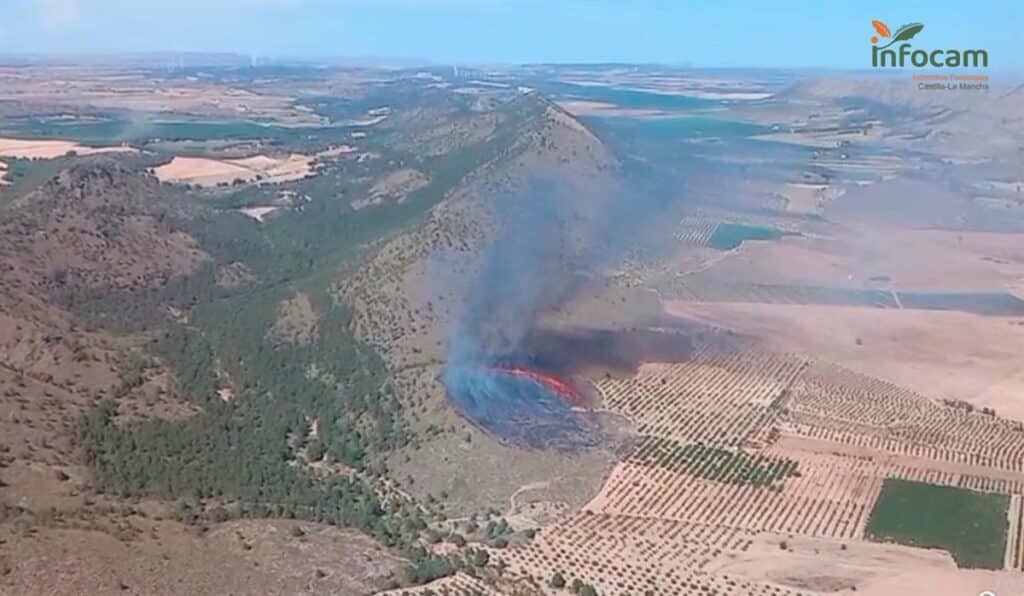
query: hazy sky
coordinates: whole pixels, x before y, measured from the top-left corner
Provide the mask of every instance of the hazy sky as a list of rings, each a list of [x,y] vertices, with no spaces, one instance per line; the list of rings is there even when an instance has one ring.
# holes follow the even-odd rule
[[[698,66],[772,66],[866,68],[870,59],[871,19],[881,19],[894,30],[902,23],[918,21],[926,26],[913,45],[924,48],[986,48],[993,67],[1018,69],[1024,66],[1024,2],[971,0],[904,2],[872,0],[755,1],[715,0],[704,2],[677,0],[0,0],[0,53],[105,53],[178,50],[223,51],[286,57],[385,57],[418,58],[445,63],[593,62],[606,61],[689,63]]]

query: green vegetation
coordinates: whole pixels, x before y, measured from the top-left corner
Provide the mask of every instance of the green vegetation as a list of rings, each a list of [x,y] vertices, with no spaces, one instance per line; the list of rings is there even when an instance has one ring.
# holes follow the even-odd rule
[[[668,110],[703,108],[715,106],[715,102],[683,95],[600,85],[581,85],[565,82],[538,79],[535,83],[538,87],[561,98],[583,99],[610,103],[623,108],[634,108]]]
[[[623,137],[628,142],[660,142],[705,137],[717,138],[722,137],[745,137],[768,132],[765,127],[749,123],[698,116],[685,116],[658,118],[626,118],[611,116],[597,116],[585,118],[588,124],[593,124],[599,131],[611,133],[619,137]]]
[[[384,505],[374,489],[373,479],[384,471],[370,454],[381,454],[409,443],[410,438],[396,393],[385,380],[383,365],[376,354],[344,333],[322,335],[319,341],[303,347],[277,345],[265,333],[279,293],[269,292],[256,299],[228,299],[196,309],[195,327],[173,325],[154,343],[154,352],[167,360],[183,393],[205,409],[203,413],[185,421],[147,420],[127,425],[115,420],[116,402],[109,398],[82,418],[78,433],[100,486],[122,496],[149,495],[198,503],[210,499],[234,504],[227,517],[285,517],[357,527],[405,553],[413,563],[410,576],[420,583],[451,572],[451,564],[424,551],[416,539],[425,524],[420,508],[411,503]],[[306,446],[312,456],[345,465],[356,473],[319,481],[295,464]],[[219,363],[237,393],[235,399],[223,402],[213,394],[220,381],[214,363]],[[182,511],[185,521],[224,519],[224,514],[207,512],[201,504],[191,504]],[[324,324],[340,330],[346,329],[346,311],[338,305],[326,311]],[[318,437],[310,438],[311,420],[318,421]]]
[[[176,373],[175,380],[182,395],[201,406],[207,405],[214,398],[218,383],[217,375],[214,366],[216,357],[208,340],[194,327],[183,325],[173,325],[157,337],[151,348],[153,353],[164,358]]]
[[[293,517],[357,527],[381,539],[387,545],[400,547],[418,564],[422,557],[414,547],[421,520],[412,505],[394,510],[383,507],[369,481],[380,472],[369,453],[383,453],[408,443],[409,437],[396,394],[384,379],[383,366],[377,355],[345,334],[323,334],[319,341],[306,347],[279,346],[266,336],[267,318],[274,316],[274,292],[269,300],[225,300],[198,311],[195,322],[208,330],[205,334],[192,327],[173,326],[156,342],[154,351],[169,361],[182,392],[204,408],[204,413],[185,421],[148,420],[126,425],[115,421],[116,404],[111,398],[83,416],[78,433],[101,487],[123,496],[148,495],[170,498],[215,499],[242,504],[236,515]],[[355,469],[358,475],[319,482],[295,465],[303,447],[310,446],[319,456]],[[219,382],[213,363],[220,362],[238,393],[232,401],[222,401],[213,396]],[[345,310],[339,306],[327,311],[324,324],[345,330]],[[310,420],[317,420],[318,435],[314,442],[310,437]],[[308,373],[315,366],[319,372],[314,376]],[[200,516],[196,506],[188,509]]]
[[[875,541],[889,541],[926,548],[939,548],[949,551],[960,568],[998,569],[1002,567],[1008,527],[1007,514],[1010,498],[1005,494],[984,493],[953,487],[935,485],[892,478],[888,478],[871,513],[865,534]]]
[[[984,315],[1001,316],[1024,316],[1024,300],[1011,292],[897,292],[900,302],[907,309],[950,310],[956,310]]]
[[[569,587],[571,592],[580,596],[597,596],[597,592],[594,586],[583,581],[578,578],[572,580],[572,582]]]
[[[166,141],[185,140],[198,141],[232,139],[260,139],[272,142],[287,143],[301,141],[307,143],[315,140],[319,145],[348,139],[353,128],[337,126],[317,126],[297,127],[243,120],[213,121],[196,121],[140,120],[113,113],[104,117],[72,120],[60,118],[32,118],[10,119],[0,121],[0,135],[12,135],[22,138],[67,139],[90,145],[103,145],[127,142],[140,143],[152,138]]]
[[[330,184],[308,194],[309,201],[261,225],[236,213],[212,210],[208,196],[181,191],[182,209],[159,213],[161,223],[196,238],[211,259],[192,275],[157,290],[78,292],[64,296],[64,303],[91,322],[150,334],[149,354],[172,369],[177,391],[201,410],[188,420],[117,420],[117,399],[128,391],[116,393],[82,416],[77,434],[102,489],[125,497],[152,496],[180,501],[180,518],[193,522],[219,521],[236,517],[287,517],[356,527],[401,550],[411,561],[410,578],[419,582],[488,562],[485,552],[444,558],[431,555],[421,544],[431,513],[428,508],[393,495],[386,499],[378,492],[392,451],[419,443],[403,400],[409,399],[389,379],[384,361],[371,347],[352,336],[350,309],[336,300],[335,287],[373,243],[415,225],[472,170],[508,150],[518,131],[504,130],[487,141],[414,163],[431,178],[431,184],[403,200],[353,212]],[[282,301],[298,292],[310,296],[321,331],[306,344],[285,343],[270,333]],[[252,277],[248,283],[229,288],[217,283],[219,268],[241,264]],[[487,538],[495,547],[507,544],[509,527],[500,521],[487,528]],[[339,472],[325,479],[309,474],[306,463],[321,460]],[[510,120],[516,127],[528,122],[530,107],[510,106],[518,112]],[[167,315],[169,305],[188,315],[177,318]],[[220,389],[231,389],[230,400],[217,395]],[[336,181],[340,185],[347,174],[339,172]],[[287,188],[302,190],[302,181]]]
[[[306,346],[282,345],[267,334],[286,287],[272,287],[262,291],[214,301],[196,306],[189,326],[171,322],[155,339],[151,350],[171,366],[179,391],[205,411],[186,421],[147,420],[125,425],[114,420],[115,403],[111,399],[85,415],[78,431],[98,481],[107,490],[124,496],[149,495],[170,498],[217,499],[244,505],[238,516],[281,516],[330,522],[359,528],[406,552],[416,565],[426,561],[430,570],[447,569],[416,551],[415,533],[407,521],[411,513],[384,509],[377,500],[370,480],[384,471],[370,454],[382,454],[409,443],[410,438],[395,390],[386,382],[383,364],[377,354],[348,335],[347,310],[321,292],[315,302],[323,314],[324,327],[338,332],[320,334],[317,341]],[[307,445],[315,454],[358,471],[358,476],[319,482],[294,464]],[[220,401],[214,392],[228,380],[236,395],[234,400]],[[309,437],[311,420],[317,421],[319,436],[314,440]],[[421,570],[417,576],[422,579],[431,574]]]
[[[775,228],[731,223],[722,223],[717,226],[707,244],[711,248],[718,250],[731,250],[740,246],[746,240],[776,240],[784,234]]]
[[[650,437],[646,439],[637,456],[639,463],[683,470],[700,477],[725,483],[767,486],[797,474],[797,464],[792,460],[755,455],[751,455],[739,449],[731,449],[698,443],[684,444],[667,439]]]
[[[34,159],[6,158],[2,160],[9,166],[4,176],[10,184],[0,188],[0,207],[11,198],[20,196],[42,184],[62,169],[68,166],[71,160],[65,157],[47,160]]]

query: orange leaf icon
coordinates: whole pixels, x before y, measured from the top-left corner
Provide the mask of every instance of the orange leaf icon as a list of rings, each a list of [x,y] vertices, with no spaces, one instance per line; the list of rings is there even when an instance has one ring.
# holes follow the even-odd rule
[[[890,30],[887,25],[883,22],[879,20],[872,20],[872,25],[879,35],[883,37],[889,37],[891,34]]]

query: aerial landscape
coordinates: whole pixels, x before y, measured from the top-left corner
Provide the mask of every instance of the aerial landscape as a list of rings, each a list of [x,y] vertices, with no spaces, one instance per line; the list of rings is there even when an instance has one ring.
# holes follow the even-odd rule
[[[623,61],[481,62],[258,59],[240,52],[125,53],[84,57],[23,55],[1,45],[0,127],[0,594],[765,595],[1024,594],[1024,77],[988,76],[985,90],[925,92],[905,71],[714,67]]]

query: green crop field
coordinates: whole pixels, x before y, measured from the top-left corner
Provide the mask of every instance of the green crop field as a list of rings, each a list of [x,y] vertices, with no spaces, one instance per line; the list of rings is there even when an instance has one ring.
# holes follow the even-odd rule
[[[1009,499],[1007,495],[981,492],[890,478],[885,480],[882,490],[869,519],[865,535],[871,539],[927,548],[939,548],[949,551],[960,568],[998,569],[1002,567],[1006,540]]]
[[[795,474],[797,470],[796,462],[788,459],[749,454],[741,450],[734,450],[698,442],[686,444],[662,438],[650,437],[645,442],[644,456],[638,460],[643,464],[660,466],[672,469],[680,469],[706,479],[727,483],[760,486],[770,486]]]
[[[778,230],[768,227],[729,223],[721,223],[715,230],[707,244],[711,248],[719,250],[731,250],[740,246],[745,240],[774,240],[784,235]]]

